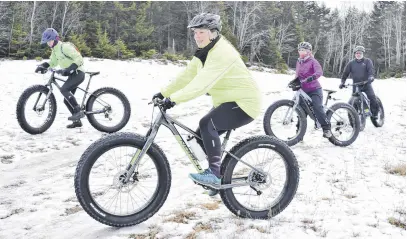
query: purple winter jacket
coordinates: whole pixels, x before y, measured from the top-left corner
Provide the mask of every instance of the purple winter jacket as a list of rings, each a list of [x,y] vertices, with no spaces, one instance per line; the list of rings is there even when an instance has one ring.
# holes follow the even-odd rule
[[[322,88],[318,80],[319,77],[323,74],[321,65],[319,63],[314,57],[310,56],[310,57],[304,60],[298,60],[296,66],[296,77],[298,77],[299,78],[301,82],[301,86],[302,90],[306,92],[310,92],[320,88]],[[306,82],[306,79],[311,76],[314,76],[314,80],[310,82]]]

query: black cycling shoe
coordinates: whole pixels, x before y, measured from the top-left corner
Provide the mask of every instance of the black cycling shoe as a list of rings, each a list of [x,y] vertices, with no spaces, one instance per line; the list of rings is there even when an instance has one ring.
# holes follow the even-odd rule
[[[82,124],[80,120],[76,121],[73,121],[73,123],[66,126],[68,128],[73,128],[82,127]]]

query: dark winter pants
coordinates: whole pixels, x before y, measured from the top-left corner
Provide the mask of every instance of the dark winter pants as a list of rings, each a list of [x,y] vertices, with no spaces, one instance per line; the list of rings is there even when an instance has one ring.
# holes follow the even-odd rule
[[[366,93],[367,96],[370,102],[370,106],[371,112],[373,115],[376,115],[378,110],[378,105],[375,94],[373,88],[370,83],[368,84],[363,85],[365,86],[353,86],[353,93],[357,92],[356,91],[356,87],[360,87],[361,91]]]
[[[310,96],[312,100],[312,107],[318,121],[321,125],[322,129],[327,130],[329,130],[331,126],[330,127],[330,123],[328,120],[325,112],[323,106],[323,93],[321,88],[310,92],[307,92],[308,96]],[[306,108],[305,103],[302,99],[300,99],[300,103],[301,107]]]
[[[64,98],[64,102],[68,109],[71,113],[72,115],[74,112],[74,108],[79,105],[78,104],[74,96],[77,87],[84,81],[85,77],[85,73],[81,71],[76,71],[71,75],[69,76],[67,80],[62,86],[60,90],[65,99]]]
[[[203,146],[201,140],[197,140],[201,145],[208,157],[209,167],[214,174],[218,177],[220,177],[221,156],[221,143],[219,135],[224,133],[229,130],[238,128],[249,123],[254,120],[248,115],[234,102],[227,102],[213,109],[206,115],[200,120],[199,127],[196,132],[197,134],[201,136],[203,141]]]

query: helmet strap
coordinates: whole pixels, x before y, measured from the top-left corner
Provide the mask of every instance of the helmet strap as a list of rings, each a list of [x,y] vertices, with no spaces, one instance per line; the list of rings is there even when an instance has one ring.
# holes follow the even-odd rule
[[[53,48],[58,44],[58,39],[55,39],[52,46],[50,47]]]

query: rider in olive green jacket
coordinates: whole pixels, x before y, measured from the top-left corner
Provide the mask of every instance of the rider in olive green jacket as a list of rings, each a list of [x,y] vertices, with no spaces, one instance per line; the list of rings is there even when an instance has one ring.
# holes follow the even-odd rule
[[[165,103],[168,109],[176,104],[191,100],[208,93],[212,98],[214,108],[200,120],[197,134],[201,135],[203,140],[203,148],[208,157],[209,164],[209,168],[202,173],[190,174],[190,178],[196,182],[205,185],[220,185],[221,145],[219,134],[231,129],[237,128],[252,122],[261,112],[261,92],[241,58],[239,52],[222,36],[218,34],[221,29],[221,24],[219,15],[204,13],[194,17],[188,27],[194,31],[194,38],[199,48],[185,70],[178,75],[175,80],[161,90],[161,92],[153,96],[153,98],[166,98]],[[202,141],[198,141],[202,147]]]

